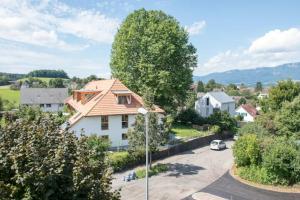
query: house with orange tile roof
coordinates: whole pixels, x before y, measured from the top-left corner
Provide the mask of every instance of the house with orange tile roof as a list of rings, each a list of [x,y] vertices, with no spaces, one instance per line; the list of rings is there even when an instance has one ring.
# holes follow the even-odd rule
[[[117,79],[113,79],[109,80],[104,80],[92,81],[79,90],[75,90],[72,92],[72,96],[68,97],[65,102],[74,113],[69,119],[68,122],[70,126],[70,130],[75,132],[78,137],[81,133],[87,135],[96,134],[108,139],[111,141],[112,147],[120,147],[128,145],[127,136],[126,134],[129,128],[134,126],[135,118],[138,113],[138,109],[144,106],[142,98],[138,95],[130,90]],[[164,110],[155,105],[152,112],[157,112],[162,118]]]
[[[258,114],[258,112],[256,108],[249,104],[243,104],[239,106],[236,110],[236,115],[239,115],[243,117],[243,121],[246,122],[253,122]]]

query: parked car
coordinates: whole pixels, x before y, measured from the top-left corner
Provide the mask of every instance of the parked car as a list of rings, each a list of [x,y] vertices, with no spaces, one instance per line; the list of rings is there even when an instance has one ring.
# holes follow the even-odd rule
[[[222,140],[213,140],[210,144],[210,149],[215,150],[217,150],[226,149],[226,145],[224,141]]]

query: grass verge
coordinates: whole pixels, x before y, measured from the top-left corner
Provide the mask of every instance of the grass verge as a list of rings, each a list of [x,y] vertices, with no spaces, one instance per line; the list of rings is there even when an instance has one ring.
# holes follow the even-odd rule
[[[149,177],[157,175],[160,173],[166,172],[168,170],[168,166],[165,164],[158,163],[158,164],[152,166],[152,167],[149,171],[148,176],[149,174]],[[136,169],[136,174],[138,179],[144,178],[146,176],[146,172],[145,168],[141,168],[137,170]]]
[[[202,137],[207,136],[212,134],[208,131],[200,131],[196,129],[193,128],[192,125],[178,125],[178,124],[173,126],[172,131],[175,135],[180,137],[183,138],[191,138]]]

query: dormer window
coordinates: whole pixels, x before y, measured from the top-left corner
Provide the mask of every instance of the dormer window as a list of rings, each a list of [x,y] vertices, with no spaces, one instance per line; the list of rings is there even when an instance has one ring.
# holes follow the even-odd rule
[[[127,97],[128,96],[118,96],[118,104],[128,104]]]

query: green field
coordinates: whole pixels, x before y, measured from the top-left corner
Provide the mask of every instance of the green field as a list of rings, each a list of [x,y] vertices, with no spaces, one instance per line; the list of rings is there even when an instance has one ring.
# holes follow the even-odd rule
[[[3,100],[7,100],[14,103],[14,107],[18,107],[20,100],[20,91],[18,90],[12,90],[7,87],[2,86],[0,89],[0,96]]]
[[[183,138],[191,138],[202,137],[212,134],[208,131],[199,131],[196,129],[195,129],[190,125],[174,125],[173,129],[172,127],[172,132],[177,136]]]

